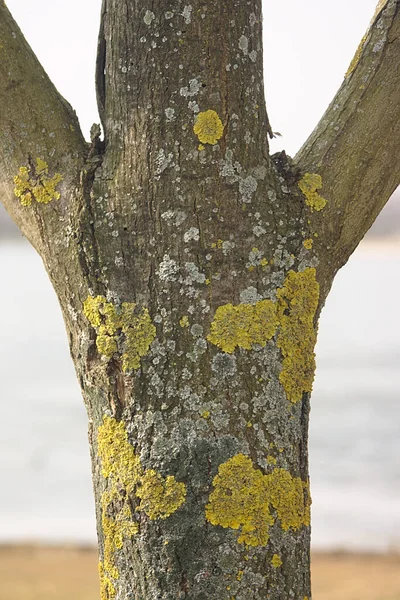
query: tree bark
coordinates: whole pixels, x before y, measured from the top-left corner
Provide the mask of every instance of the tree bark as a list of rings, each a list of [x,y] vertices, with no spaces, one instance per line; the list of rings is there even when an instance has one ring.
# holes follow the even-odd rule
[[[1,177],[5,206],[42,255],[62,306],[73,358],[88,413],[99,543],[102,600],[121,599],[306,599],[311,597],[309,564],[310,502],[307,447],[309,402],[315,367],[314,349],[318,316],[337,269],[347,258],[399,181],[399,159],[386,163],[381,154],[385,145],[398,154],[399,93],[393,76],[399,63],[399,2],[391,0],[380,4],[357,67],[348,75],[335,104],[294,161],[282,153],[270,157],[267,140],[271,132],[264,101],[260,0],[174,3],[154,0],[148,8],[135,0],[103,0],[96,73],[97,94],[105,141],[101,141],[94,128],[91,146],[84,143],[72,111],[52,87],[20,34],[3,4],[0,9],[10,64],[22,69],[28,55],[30,67],[18,75],[18,85],[36,99],[33,117],[21,124],[9,64],[0,71],[3,85],[0,102],[6,109],[7,132],[0,140],[0,157],[6,167]],[[49,147],[43,129],[50,109],[58,139]],[[370,120],[378,97],[382,106],[373,141]],[[354,191],[365,178],[369,183],[356,199]],[[338,115],[338,126],[327,127],[331,112]]]

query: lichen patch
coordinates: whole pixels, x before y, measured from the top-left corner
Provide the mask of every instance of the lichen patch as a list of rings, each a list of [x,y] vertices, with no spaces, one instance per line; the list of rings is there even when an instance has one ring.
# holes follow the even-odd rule
[[[304,526],[308,526],[310,522],[310,504],[308,484],[297,477],[292,477],[290,473],[284,469],[276,468],[269,474],[263,474],[260,470],[255,468],[250,458],[242,454],[238,454],[219,466],[218,472],[213,481],[214,488],[209,497],[209,502],[206,506],[206,519],[212,524],[241,531],[237,539],[238,543],[250,546],[266,546],[269,540],[269,529],[277,521],[285,532],[290,529],[297,530]]]
[[[326,206],[327,200],[321,196],[317,191],[322,188],[322,177],[318,174],[305,173],[303,177],[299,182],[299,187],[306,199],[306,204],[310,207],[312,211],[320,211]]]
[[[99,354],[109,360],[116,354],[120,354],[123,372],[140,369],[141,358],[147,354],[156,334],[156,329],[146,308],[139,309],[136,304],[124,302],[119,306],[107,301],[105,296],[89,297],[84,301],[83,312],[97,333],[96,344]]]
[[[250,350],[255,343],[265,347],[266,342],[273,337],[279,323],[277,319],[275,302],[269,300],[262,300],[253,305],[249,304],[241,304],[237,305],[227,304],[217,308],[208,338],[208,341],[217,346],[224,352],[231,353],[238,347],[243,349]]]
[[[193,129],[196,135],[201,143],[215,145],[220,138],[222,137],[224,130],[223,124],[216,111],[212,110],[207,110],[207,111],[198,113]]]
[[[308,268],[301,272],[289,271],[282,288],[277,290],[278,312],[278,317],[280,324],[280,328],[278,336],[278,346],[281,350],[284,358],[280,375],[280,380],[286,392],[288,400],[294,403],[300,400],[304,392],[311,392],[315,371],[315,358],[314,349],[316,341],[316,332],[314,324],[314,320],[318,305],[319,297],[319,285],[316,279],[316,272],[314,268]]]
[[[18,174],[14,178],[15,187],[14,192],[15,196],[19,199],[22,205],[27,207],[31,206],[33,200],[40,204],[47,204],[54,200],[60,199],[60,192],[56,189],[58,185],[63,179],[62,175],[58,173],[51,177],[49,175],[49,168],[47,162],[40,158],[36,158],[36,164],[34,165],[20,167]]]
[[[138,533],[139,528],[131,509],[131,502],[134,497],[141,499],[136,510],[147,514],[150,519],[164,519],[170,516],[185,502],[186,488],[184,484],[177,482],[173,476],[163,477],[154,469],[144,470],[129,441],[125,425],[106,415],[98,430],[98,454],[101,461],[103,477],[107,480],[108,486],[101,498],[102,526],[104,538],[103,559],[99,564],[101,600],[113,600],[116,596],[116,582],[120,576],[116,563],[116,553],[123,548],[124,541]]]
[[[283,355],[282,368],[279,378],[285,390],[287,398],[290,402],[295,403],[301,400],[304,392],[311,392],[315,370],[315,358],[314,349],[316,341],[316,330],[314,322],[319,300],[319,285],[317,281],[315,268],[307,268],[302,272],[289,271],[282,286],[276,292],[277,302],[268,299],[259,301],[256,288],[247,288],[240,297],[250,302],[237,305],[228,304],[217,307],[207,340],[218,347],[224,352],[230,354],[238,348],[250,350],[256,345],[264,346],[277,332],[277,344]]]

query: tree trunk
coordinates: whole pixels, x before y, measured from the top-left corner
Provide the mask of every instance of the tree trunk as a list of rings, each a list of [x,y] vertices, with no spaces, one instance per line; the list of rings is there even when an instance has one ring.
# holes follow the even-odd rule
[[[314,349],[318,316],[335,274],[368,228],[368,215],[354,229],[353,238],[341,237],[347,213],[355,213],[356,201],[346,196],[349,182],[323,184],[326,167],[344,168],[345,154],[320,162],[311,141],[294,163],[284,152],[270,158],[267,145],[271,130],[265,108],[261,38],[261,1],[184,2],[153,0],[149,9],[135,0],[104,0],[97,66],[97,93],[105,137],[102,143],[94,128],[91,147],[86,147],[65,101],[58,104],[61,142],[54,153],[32,142],[20,154],[2,149],[14,176],[14,193],[3,181],[8,209],[42,255],[62,306],[73,358],[88,413],[99,544],[102,600],[199,599],[305,600],[311,597],[309,564],[310,506],[307,448],[309,402],[315,367]],[[346,126],[334,131],[321,146],[324,150],[340,143],[355,155],[350,178],[368,173],[368,161],[361,161],[345,137],[349,122],[358,130],[359,112],[352,105],[357,68],[348,75],[341,90]],[[383,2],[373,22],[392,44],[375,69],[398,69],[398,2]],[[377,202],[381,208],[399,179],[397,163]],[[380,125],[394,148],[400,141],[389,115]],[[36,133],[47,112],[42,105],[24,127]],[[377,29],[372,28],[364,50],[365,69],[371,69],[367,54]],[[387,84],[386,97],[398,98],[398,91]],[[362,200],[378,211],[366,191]],[[10,130],[21,126],[10,116]],[[12,18],[3,6],[4,23]],[[370,85],[381,89],[382,79]]]

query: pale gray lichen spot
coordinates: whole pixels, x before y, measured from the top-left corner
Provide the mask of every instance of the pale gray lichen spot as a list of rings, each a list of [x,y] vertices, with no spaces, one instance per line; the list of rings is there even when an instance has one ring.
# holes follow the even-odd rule
[[[275,251],[273,257],[274,265],[285,270],[290,269],[293,265],[295,261],[292,254],[291,254],[283,247],[278,247]],[[285,243],[284,241],[281,243]],[[282,239],[285,240],[285,238]]]
[[[240,302],[243,304],[255,304],[263,299],[263,297],[259,294],[258,293],[257,289],[253,286],[249,286],[249,287],[243,290],[240,294]]]
[[[167,122],[171,122],[175,120],[175,111],[173,108],[169,107],[164,110],[165,114],[167,121]]]
[[[198,241],[199,239],[199,229],[195,227],[191,227],[184,235],[184,241],[187,242],[192,241],[190,240]]]
[[[173,18],[174,14],[172,11],[167,11],[165,14],[165,18],[168,20],[172,18]]]
[[[385,42],[385,39],[381,39],[375,44],[373,48],[373,52],[376,53],[380,51],[384,46]]]
[[[155,18],[155,15],[152,11],[148,10],[147,10],[143,19],[144,23],[148,26],[150,26],[152,22]]]
[[[224,255],[227,256],[232,249],[235,248],[236,244],[234,242],[228,241],[223,241],[222,244],[222,250]]]
[[[256,248],[253,248],[249,253],[248,259],[248,263],[246,263],[246,267],[248,268],[252,266],[255,267],[259,265],[263,257],[263,252]]]
[[[251,142],[251,135],[250,131],[247,130],[244,136],[244,140],[246,144],[250,144]]]
[[[162,261],[159,266],[158,274],[159,278],[163,281],[176,281],[176,277],[179,271],[179,267],[175,260],[171,259],[169,255],[165,254]]]
[[[260,165],[260,166],[255,167],[253,171],[254,175],[257,179],[264,180],[267,174],[267,169],[264,165]]]
[[[191,333],[193,337],[201,337],[203,334],[203,326],[199,324],[195,323],[196,324],[193,324],[190,330]]]
[[[78,319],[78,313],[74,307],[70,304],[68,304],[67,308],[71,318],[75,323]]]
[[[157,168],[155,172],[159,175],[169,166],[173,158],[173,154],[171,153],[170,152],[167,156],[164,149],[160,149],[157,154],[155,159]]]
[[[220,160],[220,173],[221,177],[226,177],[230,183],[234,183],[240,180],[240,174],[242,171],[242,167],[238,161],[233,162],[233,151],[228,148],[225,154],[225,159]],[[234,115],[232,115],[232,119],[234,119]]]
[[[123,267],[124,263],[123,257],[119,256],[116,256],[114,262],[117,267]]]
[[[196,282],[201,284],[205,282],[206,278],[204,274],[200,272],[198,268],[194,263],[190,262],[186,262],[185,267],[187,274],[185,281],[185,285],[191,285]]]
[[[236,356],[225,353],[218,353],[213,357],[211,367],[212,371],[218,375],[223,378],[232,376],[236,373],[237,369],[236,362]]]
[[[193,8],[191,5],[186,5],[183,10],[182,13],[183,18],[184,17],[186,25],[191,23],[191,15]]]
[[[196,114],[200,112],[200,109],[198,103],[194,101],[189,101],[188,106],[189,110]]]
[[[247,37],[243,35],[239,38],[239,48],[242,50],[243,54],[247,56],[248,54],[248,49],[249,41]]]
[[[256,237],[260,237],[262,235],[266,233],[266,231],[262,226],[258,225],[253,228],[253,233]]]
[[[192,374],[186,367],[182,370],[181,375],[183,380],[190,380],[192,378]]]
[[[175,352],[176,346],[176,341],[174,340],[167,340],[166,347],[167,345],[167,349],[173,352]]]
[[[194,347],[194,353],[198,355],[204,354],[207,350],[208,346],[206,339],[202,338],[198,338],[200,339],[197,339],[195,344]]]
[[[251,175],[240,181],[239,186],[239,191],[242,197],[242,201],[246,203],[250,203],[253,195],[256,191],[258,186],[257,180]]]
[[[161,218],[166,221],[168,225],[173,226],[179,227],[187,218],[187,214],[184,211],[178,210],[175,211],[171,209],[161,214]]]
[[[249,18],[250,26],[253,27],[254,27],[255,23],[257,22],[257,18],[255,13],[253,12],[251,12]]]
[[[249,54],[249,57],[252,62],[255,63],[257,59],[257,52],[256,50],[252,50]]]
[[[201,85],[198,79],[194,78],[189,81],[189,85],[180,89],[180,95],[184,97],[192,97],[198,94],[200,90]]]

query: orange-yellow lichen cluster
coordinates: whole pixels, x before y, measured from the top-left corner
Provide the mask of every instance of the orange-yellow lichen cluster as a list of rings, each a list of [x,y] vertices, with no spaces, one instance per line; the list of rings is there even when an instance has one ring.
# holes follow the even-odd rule
[[[281,567],[283,563],[281,558],[278,554],[274,554],[271,560],[271,565],[275,568],[279,568]]]
[[[155,338],[156,330],[151,320],[148,310],[144,308],[138,311],[136,304],[124,302],[119,307],[108,301],[104,296],[88,297],[85,301],[83,307],[84,313],[96,332],[96,345],[100,355],[110,359],[116,352],[121,354],[123,371],[127,371],[140,368],[140,359],[147,354],[151,344]]]
[[[300,401],[304,392],[311,392],[315,369],[315,360],[314,349],[316,341],[316,331],[314,322],[319,300],[319,285],[316,279],[316,272],[314,268],[308,268],[301,272],[288,271],[283,287],[277,290],[277,302],[262,300],[253,305],[247,304],[234,305],[228,304],[218,307],[215,313],[207,339],[226,353],[233,353],[237,347],[249,350],[256,344],[263,346],[278,332],[277,343],[283,354],[282,370],[280,374],[280,379],[289,401],[294,402]]]
[[[37,157],[35,165],[20,167],[18,174],[14,178],[15,187],[14,194],[20,201],[23,206],[31,206],[33,200],[41,204],[47,204],[53,200],[58,200],[60,197],[60,192],[56,190],[57,185],[63,180],[62,174],[56,173],[53,177],[49,177],[48,170],[48,164],[43,160]]]
[[[231,304],[224,305],[217,308],[211,327],[211,331],[207,339],[226,353],[233,353],[236,347],[250,350],[253,344],[258,344],[264,347],[268,340],[272,338],[279,323],[276,314],[276,307],[274,302],[270,300],[261,300],[254,305],[246,304],[240,304],[235,306]]]
[[[319,195],[318,190],[322,188],[322,177],[318,174],[305,173],[303,177],[299,182],[299,187],[306,199],[306,204],[310,207],[312,211],[320,211],[325,207],[327,202],[326,199]]]
[[[186,494],[185,484],[177,482],[173,476],[163,477],[153,469],[147,470],[142,468],[140,461],[128,439],[127,431],[123,423],[105,415],[98,432],[98,452],[102,466],[102,475],[108,480],[108,487],[102,495],[101,503],[102,515],[102,528],[104,537],[103,558],[99,565],[101,588],[101,600],[109,600],[115,598],[116,594],[115,582],[119,579],[119,571],[116,565],[116,552],[122,548],[124,541],[138,532],[138,523],[133,517],[130,503],[133,497],[141,498],[136,510],[145,512],[150,519],[165,519],[175,512],[184,502]]]
[[[206,519],[214,525],[240,530],[237,542],[252,546],[265,546],[269,539],[269,529],[277,520],[283,530],[297,530],[302,526],[307,526],[310,522],[310,502],[308,484],[297,477],[292,477],[290,473],[284,469],[276,468],[269,474],[264,475],[259,469],[255,469],[250,458],[242,454],[238,454],[219,466],[218,472],[213,481],[214,489],[210,495],[209,502],[206,507]]]
[[[290,271],[285,280],[284,286],[277,291],[278,307],[278,316],[280,323],[280,328],[278,336],[278,346],[281,350],[284,358],[280,375],[280,380],[286,392],[288,400],[294,403],[301,400],[303,393],[312,391],[315,369],[315,358],[314,349],[316,341],[316,330],[314,322],[319,300],[319,285],[316,279],[316,272],[314,268],[308,268],[301,272]]]
[[[201,143],[215,145],[220,138],[222,137],[224,129],[223,125],[217,113],[213,110],[207,110],[207,111],[198,113],[193,130]]]
[[[306,249],[311,250],[313,246],[313,240],[312,238],[308,238],[303,241],[303,245]]]
[[[361,57],[367,38],[368,34],[368,33],[369,32],[365,33],[360,42],[358,46],[354,56],[345,74],[345,78],[347,78],[353,73],[357,66]]]

